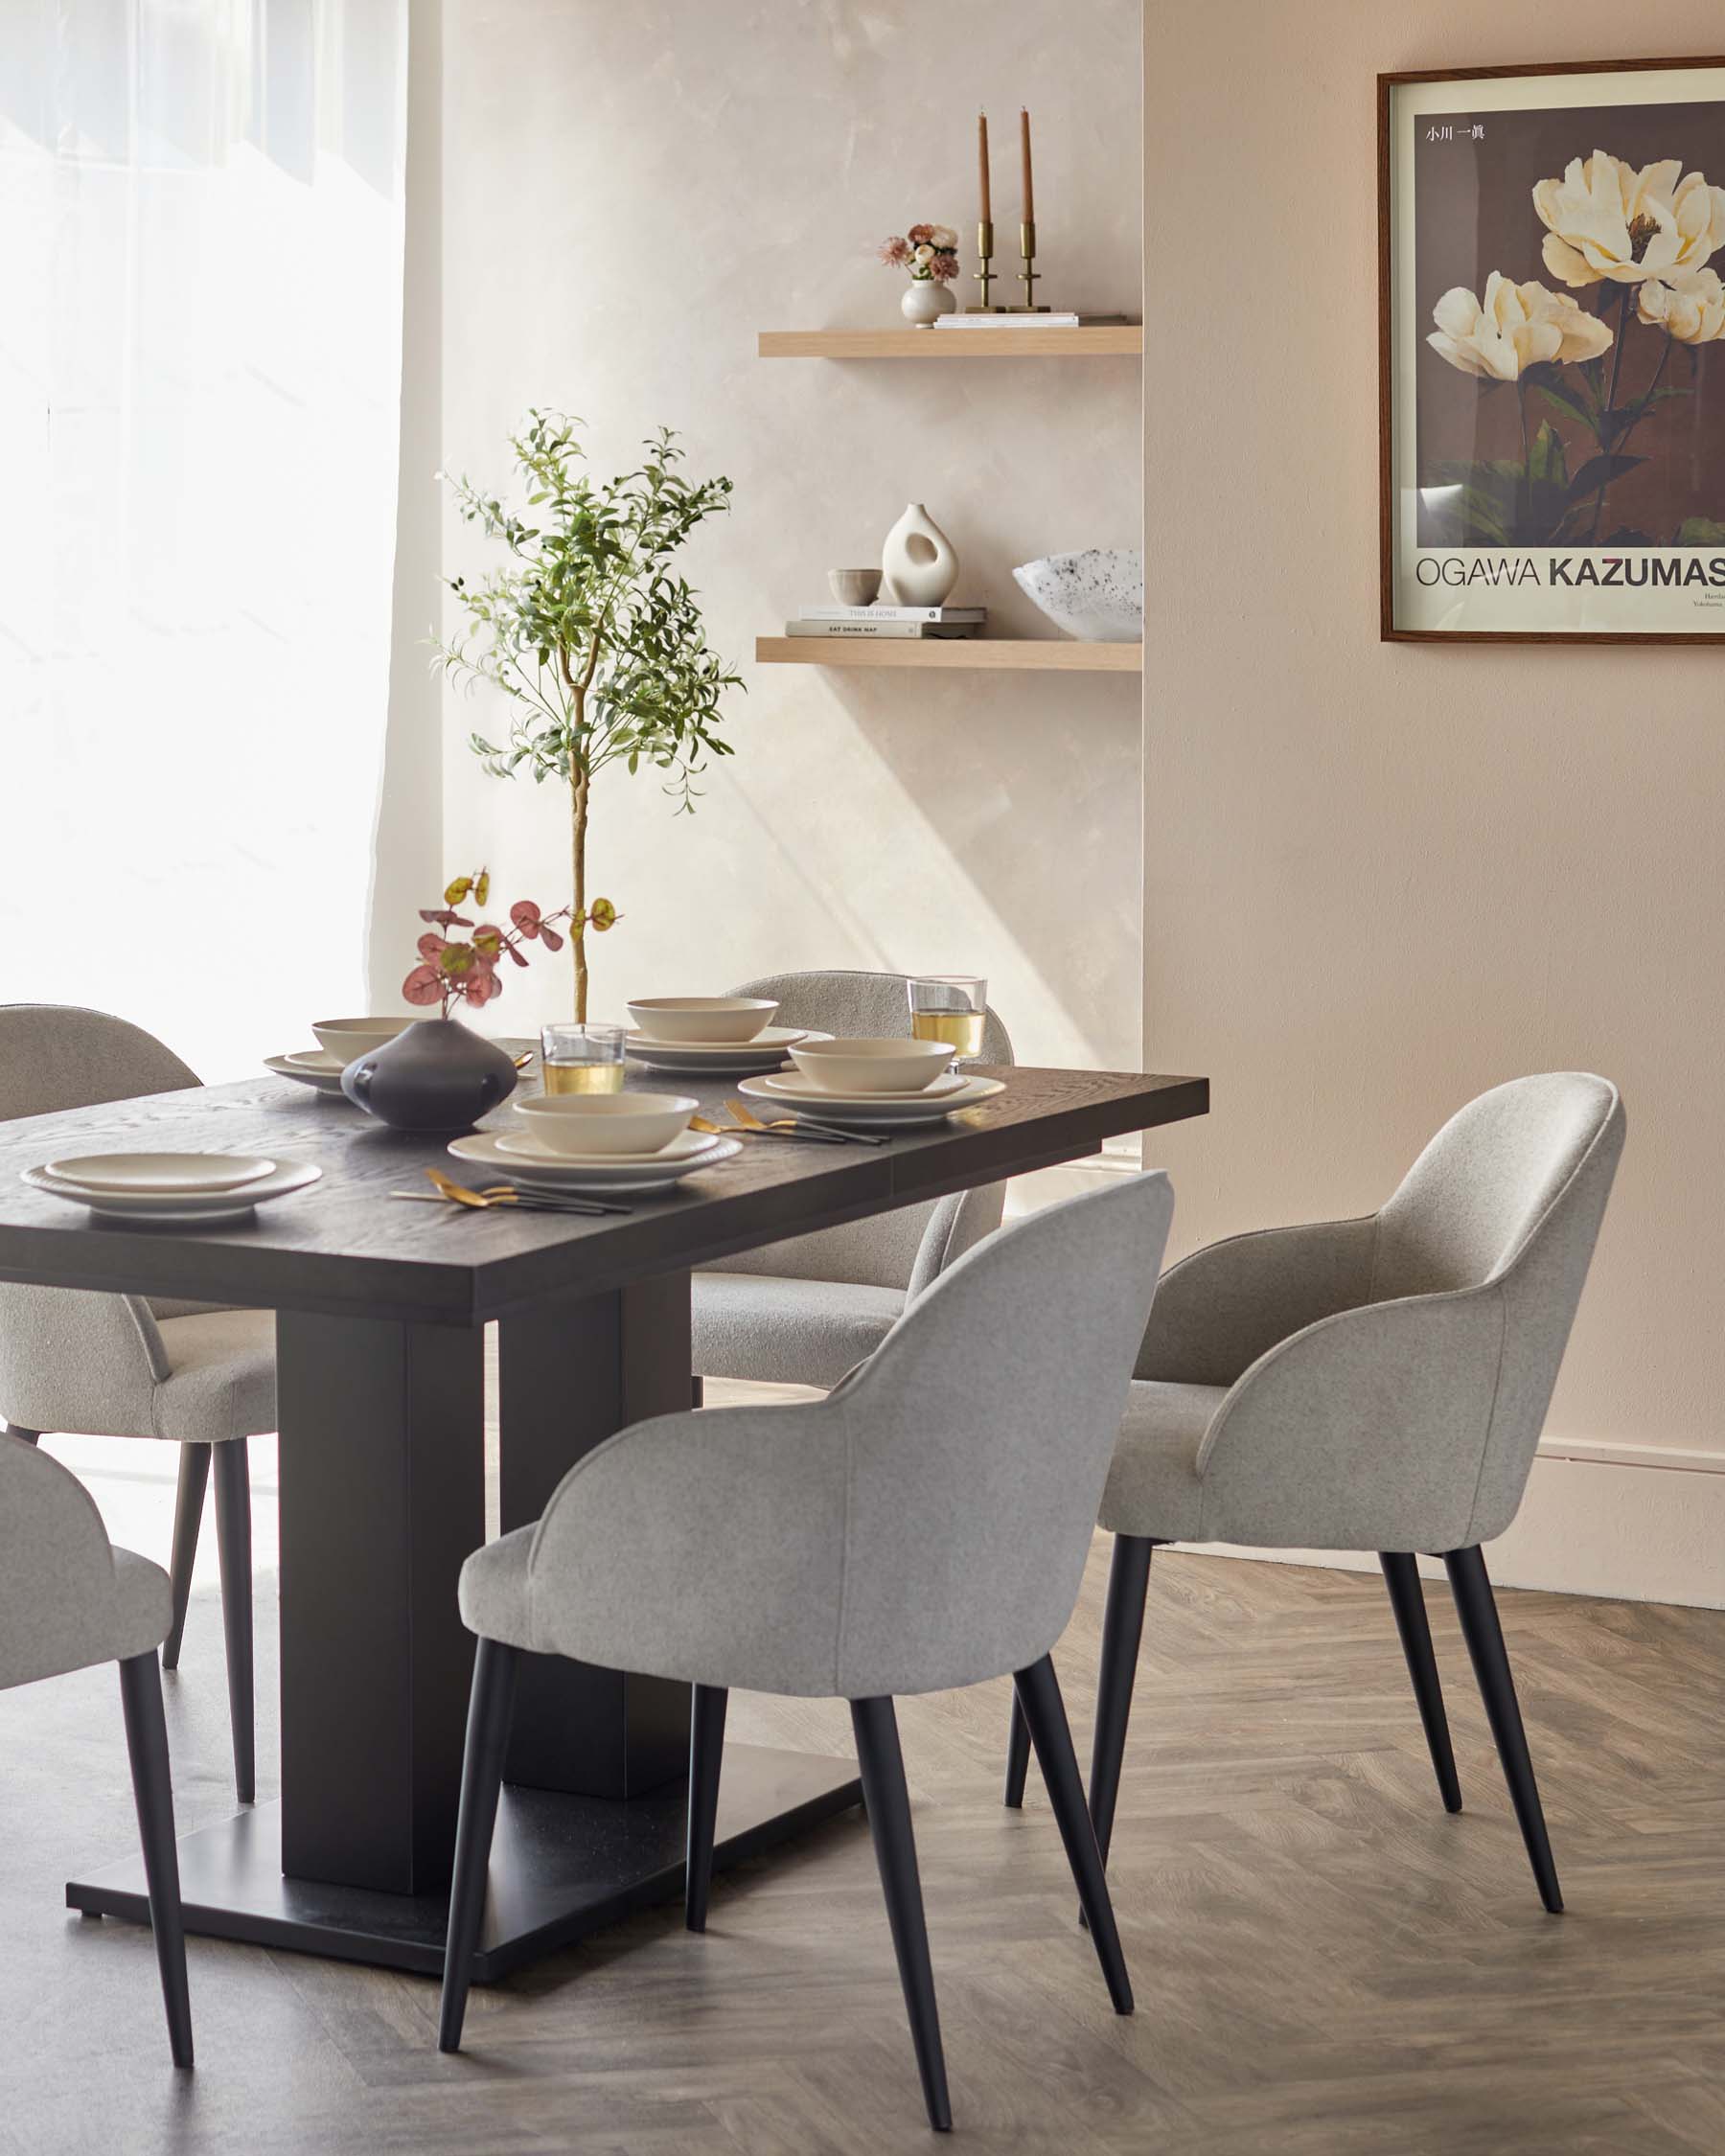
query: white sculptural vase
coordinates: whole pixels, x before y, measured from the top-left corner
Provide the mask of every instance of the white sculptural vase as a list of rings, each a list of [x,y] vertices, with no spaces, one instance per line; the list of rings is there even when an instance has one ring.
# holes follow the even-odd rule
[[[913,327],[931,328],[938,317],[954,311],[956,307],[954,295],[946,284],[931,279],[911,279],[901,300],[901,312]]]
[[[888,534],[883,547],[882,563],[885,585],[893,604],[910,607],[937,607],[943,605],[956,584],[960,565],[954,546],[921,504],[911,503]]]

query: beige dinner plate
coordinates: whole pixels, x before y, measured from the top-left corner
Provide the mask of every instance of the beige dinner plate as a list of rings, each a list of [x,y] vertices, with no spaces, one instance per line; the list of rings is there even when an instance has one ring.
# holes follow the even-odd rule
[[[788,1070],[764,1075],[761,1082],[774,1091],[782,1091],[799,1100],[826,1099],[844,1104],[862,1105],[943,1102],[951,1095],[964,1090],[975,1082],[964,1074],[944,1072],[924,1088],[847,1092],[815,1085],[805,1072]]]
[[[62,1158],[44,1164],[44,1173],[62,1183],[108,1194],[159,1195],[219,1195],[266,1179],[278,1166],[272,1158],[195,1152],[116,1153]]]
[[[801,1117],[875,1128],[898,1127],[936,1121],[956,1111],[977,1105],[1005,1090],[1003,1080],[979,1077],[961,1078],[958,1085],[949,1089],[937,1086],[905,1097],[874,1094],[839,1094],[820,1089],[799,1073],[785,1072],[744,1080],[736,1087],[739,1093],[773,1109],[788,1109]]]

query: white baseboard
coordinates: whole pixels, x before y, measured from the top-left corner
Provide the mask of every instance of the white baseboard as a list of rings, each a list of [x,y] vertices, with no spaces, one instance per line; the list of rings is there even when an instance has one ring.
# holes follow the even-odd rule
[[[1542,1444],[1520,1512],[1508,1531],[1487,1548],[1490,1571],[1496,1584],[1611,1598],[1725,1608],[1725,1455],[1548,1437]],[[1256,1560],[1305,1564],[1355,1571],[1377,1570],[1377,1559],[1369,1553],[1262,1549],[1209,1544],[1216,1553]],[[1441,1579],[1441,1567],[1422,1560],[1421,1571]]]

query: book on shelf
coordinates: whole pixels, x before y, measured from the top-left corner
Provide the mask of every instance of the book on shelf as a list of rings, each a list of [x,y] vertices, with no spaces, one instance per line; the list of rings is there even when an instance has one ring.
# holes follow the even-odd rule
[[[1126,316],[1118,314],[1100,315],[1056,310],[1042,313],[960,311],[939,317],[934,327],[945,330],[1034,330],[1054,328],[1136,327]]]
[[[886,621],[980,624],[986,620],[986,608],[981,607],[908,607],[886,604],[855,607],[822,604],[805,609],[800,619],[815,622],[862,620],[873,622]]]
[[[978,634],[980,622],[916,620],[839,620],[809,617],[787,621],[784,633],[790,638],[860,638],[873,640],[961,639]]]

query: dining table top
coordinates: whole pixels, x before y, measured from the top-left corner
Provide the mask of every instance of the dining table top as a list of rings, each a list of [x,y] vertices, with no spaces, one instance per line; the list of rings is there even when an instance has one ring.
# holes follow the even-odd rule
[[[350,1105],[273,1075],[121,1101],[0,1124],[0,1279],[443,1324],[475,1325],[571,1289],[598,1294],[656,1273],[692,1269],[744,1250],[1093,1154],[1107,1139],[1208,1112],[1206,1078],[1019,1066],[984,1071],[1005,1083],[992,1099],[874,1147],[759,1137],[664,1194],[631,1196],[629,1213],[593,1217],[499,1207],[484,1211],[393,1201],[389,1191],[430,1187],[423,1171],[435,1165],[470,1181],[444,1139],[395,1133]],[[70,1150],[233,1151],[317,1164],[321,1180],[241,1221],[215,1226],[130,1224],[93,1216],[20,1181],[21,1172]],[[674,1082],[720,1120],[736,1080]],[[511,1127],[507,1102],[478,1128]]]

